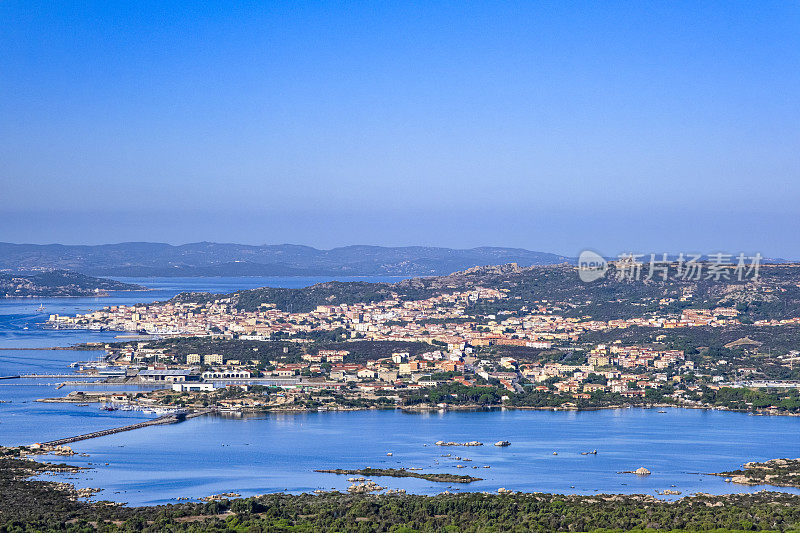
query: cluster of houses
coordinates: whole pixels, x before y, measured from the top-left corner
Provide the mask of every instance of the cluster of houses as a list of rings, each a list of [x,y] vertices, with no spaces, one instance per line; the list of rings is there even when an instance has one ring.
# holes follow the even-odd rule
[[[476,287],[475,290],[449,293],[422,300],[405,301],[398,298],[366,304],[319,305],[314,311],[292,313],[279,310],[272,304],[262,304],[257,311],[242,311],[227,298],[204,303],[183,303],[171,302],[149,305],[113,306],[89,313],[72,316],[51,315],[49,321],[51,327],[68,328],[103,329],[169,336],[206,336],[214,334],[252,340],[273,340],[277,338],[306,342],[311,332],[342,330],[351,338],[372,340],[445,341],[455,338],[473,345],[506,344],[548,349],[553,343],[575,341],[584,332],[636,326],[668,328],[700,326],[720,326],[737,322],[738,311],[732,308],[700,309],[684,310],[680,318],[660,317],[642,317],[603,321],[565,317],[559,314],[565,304],[555,304],[544,300],[527,314],[519,316],[509,313],[485,316],[480,322],[466,314],[468,305],[482,299],[502,300],[509,297],[504,291]]]
[[[135,381],[161,384],[179,391],[206,391],[226,385],[266,384],[291,389],[331,389],[368,391],[410,391],[432,387],[442,383],[458,383],[468,386],[494,385],[518,393],[526,383],[538,390],[584,398],[598,391],[617,393],[627,397],[643,396],[648,388],[657,387],[667,382],[680,382],[680,375],[694,370],[694,363],[686,359],[682,350],[660,350],[639,346],[624,346],[619,343],[597,345],[585,353],[584,361],[578,364],[551,362],[521,362],[511,357],[482,358],[471,344],[463,341],[447,347],[413,355],[407,352],[396,352],[360,363],[353,362],[348,350],[320,350],[303,354],[299,362],[249,360],[229,359],[219,354],[189,354],[182,360],[163,349],[148,348],[147,343],[130,344],[121,348],[108,346],[108,352],[115,363],[136,369],[127,373]]]
[[[543,300],[520,313],[500,312],[475,318],[467,313],[469,306],[483,299],[499,301],[509,298],[508,291],[477,287],[466,291],[456,291],[421,300],[408,301],[395,297],[375,303],[320,305],[308,312],[285,312],[266,302],[255,311],[243,311],[225,296],[210,302],[170,302],[150,305],[114,306],[82,315],[70,316],[51,315],[49,323],[54,327],[104,329],[153,334],[161,337],[184,336],[267,341],[280,339],[305,344],[311,342],[314,332],[343,331],[350,340],[429,342],[431,350],[421,354],[393,353],[358,363],[347,350],[306,350],[301,360],[278,356],[271,359],[235,359],[219,353],[192,353],[180,357],[142,342],[108,349],[110,357],[128,379],[171,386],[177,390],[209,390],[227,384],[261,383],[294,388],[325,388],[369,391],[412,390],[435,386],[443,382],[482,385],[490,383],[518,393],[527,383],[539,390],[583,398],[601,390],[631,397],[643,396],[647,389],[669,382],[680,382],[680,375],[696,370],[681,350],[657,350],[640,346],[598,345],[580,352],[586,354],[581,364],[521,361],[508,357],[486,359],[481,347],[504,346],[571,352],[584,332],[637,326],[663,328],[736,325],[740,311],[734,308],[686,309],[679,315],[641,317],[603,321],[562,316],[567,304]],[[789,321],[769,321],[770,325],[799,322],[796,318]]]

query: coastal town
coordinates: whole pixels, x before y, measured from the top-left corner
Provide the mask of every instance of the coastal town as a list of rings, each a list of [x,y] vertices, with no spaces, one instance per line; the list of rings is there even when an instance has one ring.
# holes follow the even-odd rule
[[[0,179],[0,533],[800,533],[800,204],[800,1],[378,2],[34,2],[1,0]]]
[[[744,335],[712,352],[707,346],[688,354],[667,337],[673,331],[796,327],[800,317],[748,320],[736,306],[686,307],[678,313],[656,312],[643,316],[604,320],[566,315],[576,306],[570,301],[537,300],[514,312],[503,307],[516,299],[513,290],[475,285],[467,290],[452,290],[424,298],[408,299],[396,293],[371,302],[317,304],[307,311],[280,310],[275,303],[261,302],[252,310],[242,308],[238,295],[214,295],[133,306],[112,306],[79,316],[50,315],[49,327],[127,332],[129,340],[85,347],[106,352],[102,360],[82,363],[80,371],[112,382],[150,385],[152,392],[93,393],[85,390],[54,401],[101,401],[111,405],[210,408],[230,411],[386,408],[425,409],[472,408],[494,406],[573,409],[645,404],[727,408],[786,414],[800,410],[799,384],[792,372],[799,352],[761,354],[761,343]],[[591,335],[614,335],[629,330],[648,331],[648,342],[624,342],[621,338],[592,343]],[[500,311],[480,315],[471,311],[487,302]],[[681,287],[682,298],[691,304],[691,291]],[[788,380],[774,369],[788,370]]]

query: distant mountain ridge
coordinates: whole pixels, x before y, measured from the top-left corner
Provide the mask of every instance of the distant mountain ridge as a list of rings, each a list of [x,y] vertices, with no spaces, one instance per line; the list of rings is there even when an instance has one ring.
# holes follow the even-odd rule
[[[275,245],[249,245],[203,242],[180,245],[143,242],[129,242],[116,244],[97,245],[25,244],[0,243],[0,269],[13,271],[37,269],[64,269],[96,276],[238,276],[387,275],[410,276],[443,275],[477,266],[511,263],[517,263],[521,266],[544,265],[573,262],[576,258],[517,248],[491,247],[460,249],[415,246],[405,247],[391,247],[356,245],[323,250],[307,246],[287,244]]]

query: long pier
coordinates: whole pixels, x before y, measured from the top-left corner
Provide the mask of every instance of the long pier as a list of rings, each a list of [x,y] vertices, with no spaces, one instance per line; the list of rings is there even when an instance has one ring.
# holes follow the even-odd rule
[[[138,429],[150,426],[178,423],[186,419],[186,413],[179,413],[177,414],[170,414],[161,416],[157,418],[121,427],[103,430],[81,435],[74,436],[55,440],[41,443],[40,444],[44,446],[57,446],[95,438]]]
[[[90,439],[142,428],[150,426],[179,423],[185,420],[205,415],[213,412],[213,409],[202,409],[202,410],[172,413],[153,419],[121,427],[98,431],[86,434],[69,437],[41,443],[42,446],[57,446]]]

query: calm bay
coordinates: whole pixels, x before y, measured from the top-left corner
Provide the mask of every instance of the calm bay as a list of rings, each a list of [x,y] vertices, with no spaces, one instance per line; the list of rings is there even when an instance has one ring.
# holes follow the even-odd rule
[[[421,473],[446,472],[484,478],[471,484],[435,483],[417,479],[374,478],[380,485],[431,495],[447,490],[495,491],[502,486],[512,490],[583,494],[606,493],[649,493],[670,488],[686,494],[697,492],[719,493],[756,491],[766,488],[732,485],[706,473],[733,469],[747,461],[800,456],[800,418],[754,416],[730,412],[678,409],[620,409],[582,412],[507,410],[410,414],[398,410],[264,415],[245,417],[201,417],[180,424],[150,427],[73,444],[75,451],[90,455],[54,459],[92,469],[63,477],[79,486],[105,489],[95,497],[138,505],[169,502],[181,497],[195,498],[226,491],[247,495],[285,491],[293,493],[335,489],[346,490],[348,476],[318,473],[313,470],[335,468],[420,468]],[[329,278],[118,278],[153,288],[146,292],[115,293],[105,298],[0,299],[0,376],[24,373],[67,373],[71,362],[94,358],[100,353],[42,349],[89,341],[112,341],[118,333],[43,329],[40,325],[51,313],[72,314],[111,305],[164,300],[183,290],[223,292],[262,286],[303,287]],[[128,424],[155,416],[135,411],[102,412],[97,405],[47,404],[34,402],[38,398],[68,394],[74,387],[54,388],[62,379],[0,380],[0,445],[24,444]],[[434,441],[483,441],[486,446],[465,448],[434,446]],[[650,477],[618,473],[642,466],[651,470]],[[506,449],[490,445],[498,439],[512,442]],[[390,282],[398,278],[340,278]],[[596,448],[598,455],[581,455]]]

